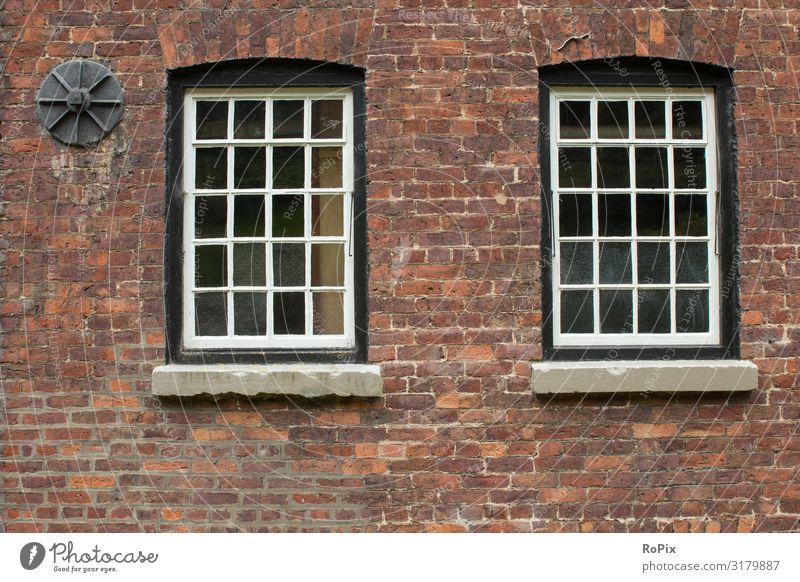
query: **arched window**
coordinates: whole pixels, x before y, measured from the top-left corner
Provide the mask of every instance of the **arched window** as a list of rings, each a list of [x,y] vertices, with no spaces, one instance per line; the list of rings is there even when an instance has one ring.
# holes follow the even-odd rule
[[[166,257],[168,360],[180,363],[294,361],[366,361],[366,281],[364,75],[359,68],[311,61],[261,59],[218,63],[171,71],[168,80],[168,204]]]
[[[731,71],[720,67],[646,58],[622,58],[562,64],[540,68],[540,104],[543,201],[543,264],[544,347],[546,359],[607,359],[611,349],[615,357],[631,359],[738,358],[738,275],[735,260],[737,237],[735,155]]]

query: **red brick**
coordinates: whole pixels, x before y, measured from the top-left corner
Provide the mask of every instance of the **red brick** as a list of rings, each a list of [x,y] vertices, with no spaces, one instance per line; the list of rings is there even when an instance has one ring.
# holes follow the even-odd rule
[[[3,205],[0,220],[2,282],[0,356],[8,424],[0,432],[0,484],[6,493],[2,519],[7,531],[219,531],[224,530],[531,531],[789,531],[797,529],[800,507],[794,471],[800,460],[796,387],[800,381],[800,257],[797,136],[800,116],[794,80],[799,61],[783,40],[799,20],[796,6],[758,12],[716,0],[700,11],[690,7],[602,6],[579,0],[525,9],[506,1],[450,2],[447,11],[408,0],[368,7],[307,8],[296,1],[208,2],[205,12],[180,12],[180,1],[121,0],[94,12],[53,0],[31,6],[12,0],[4,4],[4,23],[17,41],[8,49],[4,75]],[[164,362],[165,91],[167,70],[222,59],[265,56],[296,57],[366,67],[369,270],[369,362],[382,364],[384,398],[222,398],[161,399],[151,395],[151,368]],[[530,392],[530,361],[543,359],[541,265],[542,198],[537,65],[635,54],[729,66],[736,72],[741,299],[741,353],[759,366],[759,389],[751,394],[533,398]],[[74,57],[102,60],[126,86],[126,109],[120,127],[93,149],[62,146],[44,133],[31,103],[48,70]]]
[[[73,475],[70,479],[70,486],[77,488],[83,487],[88,488],[103,488],[114,487],[116,484],[116,478],[112,475],[94,474],[79,474],[77,475]]]

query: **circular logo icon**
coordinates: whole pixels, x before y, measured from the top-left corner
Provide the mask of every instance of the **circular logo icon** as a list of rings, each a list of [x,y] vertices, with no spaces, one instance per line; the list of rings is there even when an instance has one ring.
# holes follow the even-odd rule
[[[20,552],[20,562],[23,568],[27,570],[33,570],[40,566],[45,557],[45,549],[43,545],[37,542],[30,542],[23,546]]]

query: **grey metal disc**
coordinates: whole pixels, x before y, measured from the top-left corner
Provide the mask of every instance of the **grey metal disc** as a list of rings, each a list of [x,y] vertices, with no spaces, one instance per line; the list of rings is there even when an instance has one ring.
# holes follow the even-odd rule
[[[57,139],[65,144],[86,146],[96,144],[116,126],[122,116],[124,104],[123,90],[118,80],[107,67],[95,62],[86,60],[74,60],[60,64],[53,68],[42,83],[37,99],[37,109],[39,117],[46,129]]]

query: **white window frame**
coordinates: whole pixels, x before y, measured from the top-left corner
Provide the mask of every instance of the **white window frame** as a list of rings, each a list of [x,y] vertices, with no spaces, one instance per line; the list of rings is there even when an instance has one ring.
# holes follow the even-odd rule
[[[720,284],[717,212],[719,182],[716,137],[715,101],[713,89],[668,87],[642,87],[628,88],[551,86],[549,106],[550,176],[552,199],[552,275],[551,279],[553,342],[554,347],[606,347],[625,346],[640,347],[705,346],[720,345]],[[636,328],[629,334],[599,334],[600,309],[598,292],[594,291],[594,333],[561,333],[561,289],[637,288],[636,192],[670,194],[670,283],[660,287],[671,289],[671,328],[677,331],[675,289],[686,288],[690,289],[707,288],[709,292],[709,331],[705,333],[677,333],[640,334]],[[587,188],[559,188],[558,147],[614,145],[628,146],[631,182],[630,188],[607,188],[602,192],[631,193],[631,236],[615,238],[632,241],[632,277],[630,285],[599,285],[598,196],[596,171],[592,172],[592,185]],[[592,237],[570,237],[566,240],[590,240],[594,243],[593,262],[593,283],[584,285],[562,285],[560,277],[559,193],[589,193],[593,196]],[[676,193],[707,194],[707,237],[709,263],[708,284],[675,284],[675,243],[686,238],[694,242],[702,241],[704,237],[676,237],[674,231],[674,197]],[[635,159],[632,149],[634,143],[657,146],[667,146],[670,171],[667,189],[653,189],[635,188]],[[706,147],[706,188],[675,191],[673,150],[670,146]],[[666,101],[666,134],[664,139],[634,139],[634,101],[649,99]],[[685,99],[702,101],[703,140],[672,139],[671,102]],[[589,139],[560,139],[559,103],[563,100],[590,100],[592,125]],[[603,100],[626,100],[628,104],[629,137],[620,139],[599,139],[597,133],[597,102]],[[634,290],[632,318],[638,328],[638,306]],[[596,148],[592,146],[591,167],[596,168]],[[664,237],[648,237],[663,241]]]
[[[350,88],[342,87],[320,88],[199,88],[186,91],[183,103],[183,140],[182,191],[184,212],[183,221],[183,319],[182,340],[184,348],[227,349],[341,349],[355,347],[353,230],[354,144],[353,94]],[[229,237],[214,239],[202,239],[203,244],[214,242],[228,245],[227,259],[229,276],[233,271],[232,242],[269,242],[273,240],[271,230],[271,194],[304,194],[305,231],[309,236],[279,239],[283,242],[306,243],[306,286],[286,289],[286,291],[304,291],[306,335],[274,334],[273,326],[272,259],[271,246],[267,244],[266,268],[267,286],[234,288],[241,291],[264,291],[268,292],[267,313],[267,334],[263,336],[233,336],[233,312],[232,285],[212,289],[226,292],[229,334],[225,336],[196,336],[195,329],[194,283],[195,279],[194,248],[194,224],[195,198],[199,196],[226,195],[228,201],[227,234],[232,234],[234,195],[266,193],[265,217],[267,236],[256,238]],[[266,179],[265,189],[196,190],[193,149],[200,144],[204,146],[254,145],[267,147]],[[312,238],[315,243],[335,242],[344,244],[344,333],[339,335],[313,335],[313,308],[311,300],[310,245]],[[272,190],[272,146],[305,146],[305,182],[309,187],[300,189]],[[311,237],[311,194],[339,194],[343,196],[343,236]],[[341,146],[343,152],[341,188],[310,189],[312,143],[316,146]],[[265,139],[233,139],[233,101],[254,99],[267,101]],[[311,139],[311,100],[340,97],[343,101],[343,130],[341,139]],[[196,104],[198,100],[229,101],[227,140],[195,140],[196,121]],[[273,99],[304,99],[304,138],[272,139],[272,103]],[[233,186],[233,147],[227,151],[228,186]],[[327,287],[314,287],[314,291],[326,291]]]

